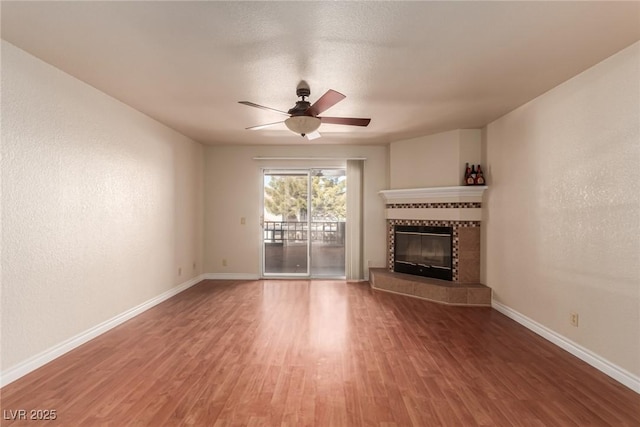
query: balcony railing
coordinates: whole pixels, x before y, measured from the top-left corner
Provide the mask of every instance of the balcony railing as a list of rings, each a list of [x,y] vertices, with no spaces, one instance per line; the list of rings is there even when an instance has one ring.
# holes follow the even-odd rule
[[[306,221],[264,221],[264,242],[270,244],[280,244],[285,245],[295,243],[306,243],[310,230],[311,236],[311,241],[317,243],[344,245],[345,231],[345,222],[341,221],[321,222],[311,222],[310,224]]]

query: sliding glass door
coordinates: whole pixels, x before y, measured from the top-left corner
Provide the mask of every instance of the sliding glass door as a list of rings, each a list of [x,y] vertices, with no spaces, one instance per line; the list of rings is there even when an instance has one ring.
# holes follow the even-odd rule
[[[263,216],[263,276],[309,276],[309,235],[308,230],[309,180],[309,171],[264,171],[264,191]]]
[[[303,170],[265,170],[263,176],[263,207],[262,254],[263,276],[268,277],[314,277],[341,278],[345,276],[346,182],[344,169],[307,169]]]
[[[311,238],[310,244],[311,248],[311,276],[316,277],[330,277],[341,278],[345,276],[345,241],[346,219],[346,176],[344,169],[324,169],[312,171],[311,182],[312,207],[310,216]]]

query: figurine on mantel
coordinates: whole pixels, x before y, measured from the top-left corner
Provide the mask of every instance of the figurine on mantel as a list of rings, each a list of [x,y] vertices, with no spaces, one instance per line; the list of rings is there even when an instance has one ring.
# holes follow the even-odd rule
[[[466,163],[464,181],[464,185],[485,185],[485,181],[482,170],[480,164],[474,165],[469,166],[469,163]]]

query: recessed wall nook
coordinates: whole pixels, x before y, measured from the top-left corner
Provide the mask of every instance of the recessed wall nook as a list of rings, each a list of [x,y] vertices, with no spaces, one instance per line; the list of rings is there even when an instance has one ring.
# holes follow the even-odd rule
[[[387,268],[372,268],[370,272],[371,284],[376,289],[408,295],[452,305],[491,306],[491,289],[480,283],[480,230],[482,218],[482,195],[487,186],[455,186],[426,188],[387,190],[379,192],[386,204],[387,236]]]

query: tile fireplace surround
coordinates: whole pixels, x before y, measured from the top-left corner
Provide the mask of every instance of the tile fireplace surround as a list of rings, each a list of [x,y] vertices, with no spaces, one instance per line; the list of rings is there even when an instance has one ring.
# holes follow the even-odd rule
[[[480,283],[480,229],[482,218],[482,195],[487,186],[459,186],[393,190],[388,190],[379,192],[386,202],[387,234],[387,269],[370,269],[371,285],[377,289],[404,294],[446,304],[457,305],[491,305],[491,289]],[[453,227],[452,265],[453,281],[447,281],[393,272],[395,229],[399,225],[434,226]]]

